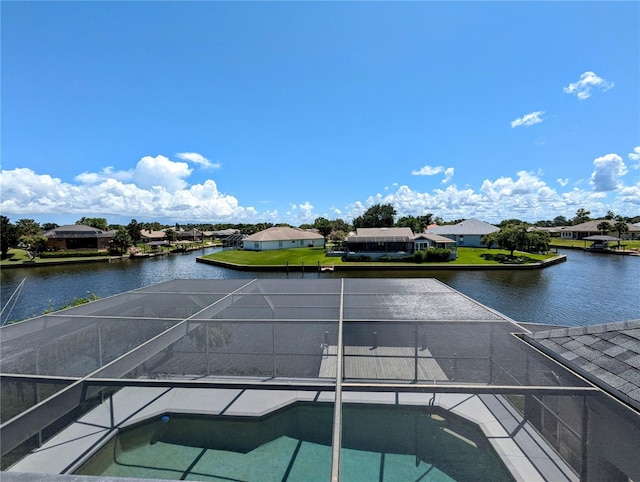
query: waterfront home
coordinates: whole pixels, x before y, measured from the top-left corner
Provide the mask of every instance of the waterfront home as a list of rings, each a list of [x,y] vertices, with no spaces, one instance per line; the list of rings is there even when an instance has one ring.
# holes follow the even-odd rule
[[[255,251],[259,251],[306,247],[324,247],[325,243],[324,237],[315,230],[307,230],[285,226],[276,226],[264,230],[246,237],[242,241],[243,249]]]
[[[436,234],[452,239],[456,242],[456,246],[473,247],[483,247],[482,241],[482,237],[486,235],[501,230],[498,227],[475,218],[471,218],[454,225],[448,225],[429,227],[425,233]]]
[[[143,243],[147,244],[151,242],[160,242],[166,240],[166,234],[164,230],[157,231],[149,229],[145,229],[140,232],[142,241]]]
[[[47,248],[54,250],[108,250],[115,236],[115,231],[105,231],[86,225],[78,225],[74,224],[57,227],[42,233],[42,236],[47,238]]]
[[[603,219],[598,219],[572,226],[565,226],[560,229],[561,239],[576,240],[580,240],[592,236],[600,235],[615,236],[621,238],[621,240],[633,240],[640,239],[640,226],[636,224],[627,223],[628,232],[620,233],[614,229],[608,231],[603,233],[597,226],[603,222],[607,222],[611,225],[612,229],[616,221]]]
[[[450,259],[456,259],[455,241],[446,237],[431,233],[414,234],[409,227],[376,227],[374,228],[358,228],[355,235],[349,236],[346,241],[348,255],[357,255],[366,256],[371,259],[375,259],[383,257],[394,258],[402,258],[421,250],[425,250],[429,248],[441,248],[452,249],[452,255]]]

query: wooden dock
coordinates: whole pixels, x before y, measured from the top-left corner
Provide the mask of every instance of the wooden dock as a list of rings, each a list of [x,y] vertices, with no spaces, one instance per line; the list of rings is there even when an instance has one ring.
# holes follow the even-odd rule
[[[362,379],[395,380],[414,380],[416,366],[415,349],[410,347],[381,347],[374,348],[367,346],[344,346],[344,353],[345,357],[344,364],[345,378]],[[445,381],[449,379],[428,350],[419,350],[417,359],[418,380],[429,381]],[[336,374],[337,346],[331,345],[324,349],[319,375],[322,378],[335,378]]]

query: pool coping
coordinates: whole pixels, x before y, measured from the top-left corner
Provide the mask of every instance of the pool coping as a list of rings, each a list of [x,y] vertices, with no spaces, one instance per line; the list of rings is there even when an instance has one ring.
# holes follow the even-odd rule
[[[297,402],[314,402],[335,403],[335,391],[320,391],[201,388],[127,387],[114,394],[111,401],[106,401],[92,410],[11,467],[4,473],[58,474],[71,473],[116,434],[118,430],[167,413],[247,417],[261,417]],[[343,392],[342,402],[385,405],[418,406],[436,406],[477,424],[515,480],[528,482],[549,480],[578,482],[579,478],[529,423],[525,422],[515,408],[502,395],[445,393],[421,393],[399,392]]]

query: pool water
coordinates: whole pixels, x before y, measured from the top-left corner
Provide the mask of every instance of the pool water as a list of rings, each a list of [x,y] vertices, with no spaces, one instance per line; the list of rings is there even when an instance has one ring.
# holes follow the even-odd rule
[[[229,481],[326,481],[330,479],[333,406],[300,403],[263,418],[219,416],[211,417],[170,415],[123,430],[78,470],[75,474],[167,479],[172,480]],[[503,481],[513,480],[479,428],[474,424],[430,406],[428,413],[421,407],[344,405],[340,481],[416,481],[476,481],[480,480]]]

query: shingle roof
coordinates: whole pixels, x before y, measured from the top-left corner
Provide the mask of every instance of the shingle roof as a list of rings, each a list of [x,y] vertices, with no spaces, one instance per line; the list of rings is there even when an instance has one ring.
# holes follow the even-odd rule
[[[601,223],[606,221],[613,227],[616,221],[614,220],[600,219],[585,222],[577,225],[571,226],[564,226],[560,229],[563,231],[574,232],[600,232],[597,226]],[[633,224],[627,223],[627,228],[628,226],[630,232],[636,232],[640,231],[640,226]],[[611,229],[611,231],[615,232],[615,229]]]
[[[347,242],[355,243],[360,242],[408,242],[412,240],[414,235],[410,227],[375,227],[373,228],[357,228],[356,234],[348,237]]]
[[[483,235],[498,231],[500,229],[493,225],[474,218],[471,218],[454,225],[448,225],[432,227],[427,229],[427,233],[433,233],[443,235]]]
[[[428,232],[429,233],[424,233],[414,236],[414,240],[421,239],[427,239],[437,243],[450,244],[454,243],[455,245],[456,241],[446,237],[436,234]]]
[[[102,237],[113,237],[115,233],[114,231],[105,231],[86,225],[77,225],[63,225],[47,231],[42,234],[43,237],[60,239],[65,238],[84,238],[91,237],[95,238]]]
[[[530,335],[524,335],[526,339],[553,357],[572,368],[590,381],[640,410],[640,319],[636,320],[583,327],[570,327],[537,332]]]
[[[297,228],[281,226],[275,226],[277,227],[272,227],[244,238],[245,241],[263,241],[296,240],[311,240],[320,239],[324,240],[324,237],[320,234],[314,231]]]

